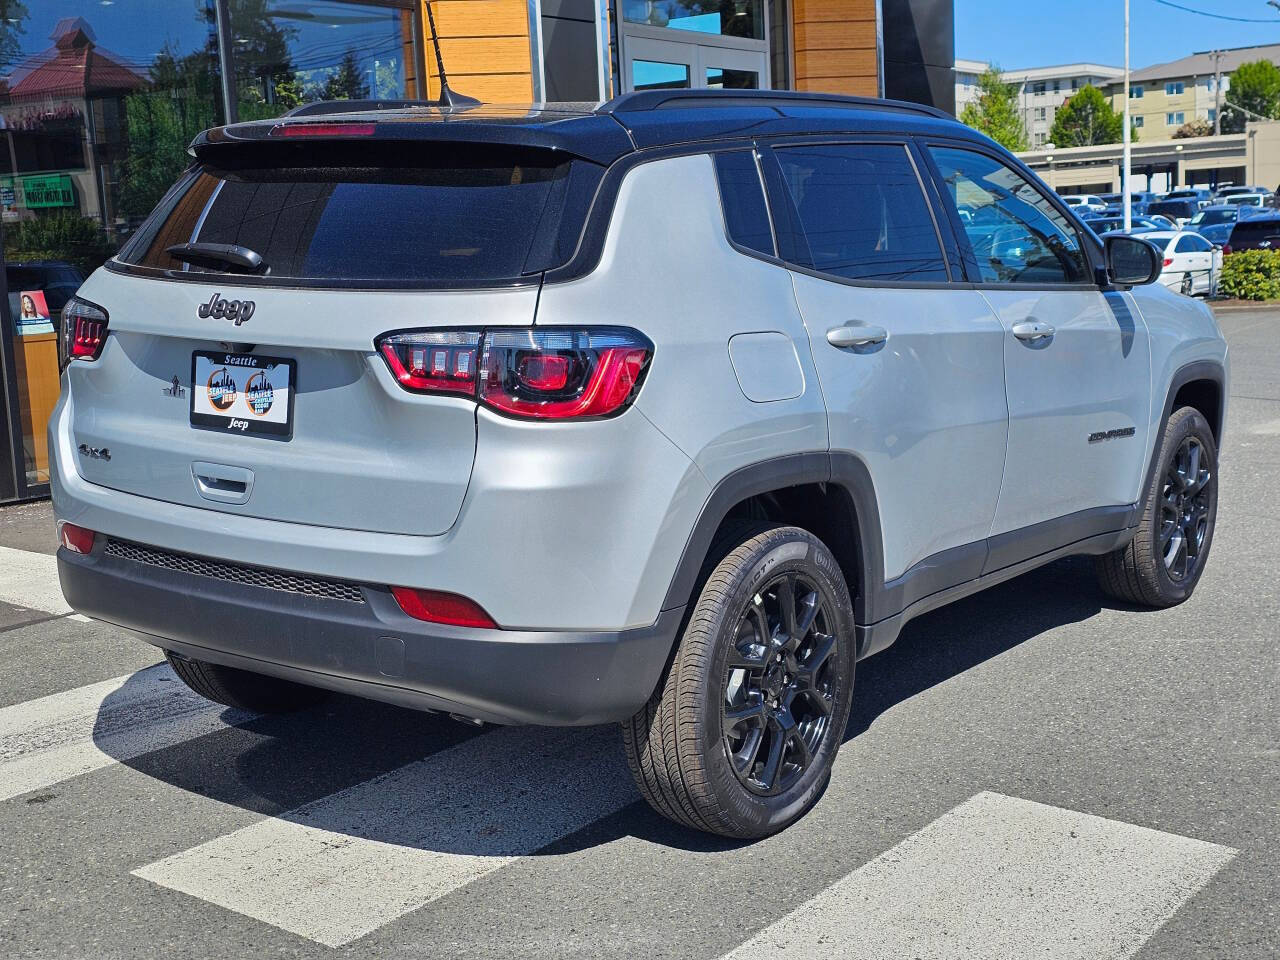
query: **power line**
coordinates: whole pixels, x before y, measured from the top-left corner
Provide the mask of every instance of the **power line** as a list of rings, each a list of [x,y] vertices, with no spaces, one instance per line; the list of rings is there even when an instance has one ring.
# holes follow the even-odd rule
[[[1153,0],[1153,2],[1185,12],[1191,13],[1206,17],[1233,22],[1278,24],[1280,21],[1275,18],[1248,18],[1210,12],[1182,5],[1171,0]]]

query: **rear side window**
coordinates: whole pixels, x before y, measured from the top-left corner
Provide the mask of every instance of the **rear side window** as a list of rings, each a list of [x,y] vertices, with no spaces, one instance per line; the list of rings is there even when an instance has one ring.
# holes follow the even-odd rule
[[[343,163],[297,165],[265,163],[262,153],[245,153],[250,163],[230,165],[237,155],[229,149],[219,157],[220,166],[200,166],[175,195],[168,198],[119,257],[124,263],[175,271],[219,271],[218,265],[184,263],[165,251],[182,243],[231,244],[246,247],[263,257],[263,281],[290,281],[479,284],[513,280],[566,262],[572,254],[586,206],[569,198],[573,167],[590,166],[547,152],[513,152],[495,147],[482,151],[444,144],[435,160],[425,148],[411,165],[391,165],[376,157],[342,156]],[[324,145],[314,145],[314,156],[324,162]]]
[[[1175,252],[1181,253],[1192,252],[1206,252],[1212,250],[1212,246],[1206,241],[1197,235],[1187,234],[1180,237],[1175,248]]]
[[[1268,219],[1239,220],[1232,229],[1231,238],[1233,243],[1246,242],[1254,242],[1271,237],[1280,237],[1280,220]]]
[[[917,175],[904,146],[876,144],[831,144],[775,148],[785,184],[795,205],[810,252],[812,269],[850,280],[879,281],[945,281],[949,279],[936,228]]]
[[[714,154],[716,172],[728,235],[733,242],[745,248],[770,256],[775,256],[775,246],[761,180],[753,151],[741,150]]]
[[[936,147],[930,148],[952,200],[956,205],[983,282],[1039,284],[1089,282],[1090,277],[1082,240],[1071,222],[1025,177],[989,155],[962,149]]]

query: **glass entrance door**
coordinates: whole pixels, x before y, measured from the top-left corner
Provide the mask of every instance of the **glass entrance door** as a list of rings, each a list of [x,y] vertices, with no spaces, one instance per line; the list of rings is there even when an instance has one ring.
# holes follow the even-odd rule
[[[689,0],[620,0],[623,16],[620,32],[623,85],[626,91],[705,88],[720,89],[759,89],[770,87],[767,32],[763,0],[722,0],[718,3]]]
[[[628,91],[701,88],[724,89],[761,89],[765,84],[767,62],[764,52],[740,50],[693,43],[653,39],[646,37],[629,37],[625,43],[626,53],[624,79]]]

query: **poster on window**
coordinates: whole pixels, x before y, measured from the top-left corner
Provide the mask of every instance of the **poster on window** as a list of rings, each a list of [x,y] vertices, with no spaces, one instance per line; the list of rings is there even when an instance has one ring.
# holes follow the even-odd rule
[[[23,336],[53,332],[52,320],[43,291],[34,290],[30,291],[21,291],[19,297],[19,308],[17,312],[17,333]]]

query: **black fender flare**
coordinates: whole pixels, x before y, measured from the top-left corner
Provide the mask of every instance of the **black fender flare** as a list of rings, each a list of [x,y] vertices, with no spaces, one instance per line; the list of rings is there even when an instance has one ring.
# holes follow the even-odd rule
[[[747,498],[795,486],[816,483],[835,485],[844,490],[851,499],[857,536],[858,582],[849,584],[854,597],[855,623],[874,622],[876,602],[884,590],[883,545],[878,505],[870,472],[861,459],[850,453],[824,451],[789,455],[748,465],[729,474],[716,484],[705,502],[687,542],[663,603],[664,611],[690,604],[706,556],[711,547],[715,533],[734,506]]]
[[[1139,492],[1139,499],[1135,506],[1135,514],[1130,519],[1129,526],[1135,526],[1141,518],[1147,491],[1150,490],[1158,464],[1158,458],[1169,419],[1172,414],[1176,395],[1181,388],[1191,382],[1205,380],[1215,383],[1219,391],[1219,404],[1216,423],[1210,424],[1216,438],[1222,438],[1226,407],[1226,374],[1224,366],[1216,360],[1202,360],[1188,363],[1177,369],[1171,377],[1166,393],[1163,410],[1154,436],[1144,482]]]

